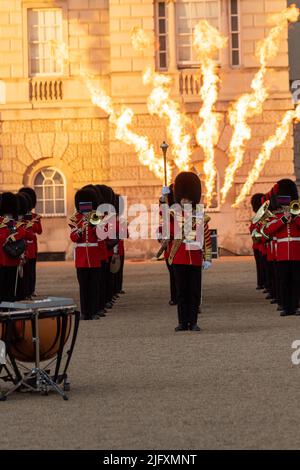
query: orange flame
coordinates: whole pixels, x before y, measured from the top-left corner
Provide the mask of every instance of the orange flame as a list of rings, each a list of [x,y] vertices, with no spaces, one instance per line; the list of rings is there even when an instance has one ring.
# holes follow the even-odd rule
[[[189,170],[192,151],[190,144],[191,136],[185,132],[185,123],[188,121],[184,114],[180,112],[179,104],[170,98],[171,89],[170,88],[171,78],[154,72],[151,67],[148,67],[144,73],[143,78],[144,84],[152,84],[153,88],[147,102],[149,111],[152,115],[157,114],[160,118],[164,118],[168,121],[167,131],[172,143],[172,152],[176,166],[182,171],[186,171]]]
[[[248,176],[246,181],[243,186],[239,195],[232,207],[236,207],[242,203],[250,192],[251,188],[258,179],[266,163],[270,160],[272,152],[276,147],[280,146],[284,142],[288,135],[290,126],[293,121],[298,122],[300,121],[300,103],[294,110],[290,110],[285,113],[282,120],[276,130],[275,133],[264,142],[262,149],[254,163],[253,167]]]
[[[247,124],[247,120],[263,112],[263,104],[269,95],[264,82],[267,69],[267,63],[277,55],[280,43],[280,36],[286,25],[287,20],[293,22],[297,21],[299,14],[299,9],[294,5],[285,9],[279,14],[271,19],[277,24],[270,31],[267,37],[257,44],[256,55],[259,59],[260,63],[260,68],[253,79],[251,85],[252,92],[242,95],[232,107],[229,111],[229,120],[233,130],[233,134],[229,148],[229,164],[225,171],[225,180],[221,192],[221,202],[224,203],[227,195],[233,184],[236,171],[242,166],[245,150],[245,143],[251,139],[252,133],[250,126]]]
[[[151,44],[151,40],[149,36],[147,35],[143,29],[137,26],[136,26],[132,28],[131,33],[131,42],[134,49],[138,51],[144,51],[148,48],[149,48]]]
[[[203,83],[200,91],[200,95],[202,100],[202,106],[199,112],[199,116],[203,122],[197,130],[196,137],[198,143],[203,149],[205,158],[204,163],[204,168],[206,191],[206,204],[209,208],[212,202],[213,192],[217,174],[215,160],[215,147],[218,141],[219,133],[219,125],[222,115],[215,111],[215,106],[218,96],[218,85],[220,81],[217,71],[217,64],[215,59],[213,59],[213,55],[221,49],[225,47],[227,39],[221,35],[219,31],[208,23],[206,20],[201,20],[195,28],[193,42],[195,48],[201,65],[201,71]]]
[[[109,116],[109,121],[116,126],[115,135],[117,139],[129,145],[133,145],[137,154],[141,164],[148,167],[159,179],[163,180],[164,176],[164,168],[163,159],[156,156],[153,147],[146,136],[140,136],[129,129],[129,126],[132,122],[134,115],[133,110],[127,107],[123,107],[120,113],[115,112],[111,97],[110,97],[100,88],[95,87],[90,80],[85,81],[91,97],[92,103],[104,110]],[[170,184],[171,170],[170,166],[167,163],[167,175],[169,179],[168,184]]]

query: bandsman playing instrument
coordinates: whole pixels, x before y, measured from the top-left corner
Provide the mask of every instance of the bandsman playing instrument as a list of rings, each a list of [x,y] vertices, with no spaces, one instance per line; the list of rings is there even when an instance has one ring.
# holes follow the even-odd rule
[[[253,244],[253,254],[255,259],[256,265],[256,273],[257,283],[256,290],[264,290],[264,271],[262,255],[262,247],[261,249],[262,241],[262,236],[260,232],[259,222],[255,220],[255,222],[253,217],[249,228]],[[251,205],[253,210],[256,214],[261,206],[261,200],[264,194],[260,193],[257,193],[252,196],[251,201]]]
[[[0,216],[0,245],[1,285],[1,301],[7,301],[14,302],[17,298],[17,286],[19,270],[18,270],[21,262],[21,258],[24,254],[26,249],[26,241],[32,240],[32,233],[26,229],[23,222],[18,220],[19,209],[17,196],[10,192],[4,192],[1,197]]]
[[[96,230],[96,226],[92,222],[98,205],[96,196],[94,191],[90,189],[80,189],[75,196],[75,202],[76,212],[72,217],[69,224],[71,228],[70,238],[76,244],[75,249],[75,263],[80,291],[81,317],[83,320],[99,319],[99,302],[100,294],[99,294],[101,274],[101,257]]]
[[[277,266],[279,278],[282,307],[281,316],[298,314],[299,300],[300,270],[300,205],[296,183],[289,179],[281,179],[276,186],[276,193],[278,205],[280,209],[264,227],[263,232],[266,236],[272,237],[276,236],[277,242]]]
[[[38,251],[37,235],[41,235],[42,231],[41,216],[35,212],[35,208],[37,203],[37,197],[35,192],[32,188],[28,187],[22,187],[19,191],[19,193],[27,195],[29,198],[29,209],[27,213],[24,218],[27,223],[27,229],[31,231],[33,235],[33,240],[27,242],[26,257],[27,261],[28,281],[28,286],[27,297],[35,296],[36,286],[36,265],[37,261]]]
[[[201,285],[202,269],[208,269],[211,264],[211,240],[207,221],[205,224],[203,206],[199,205],[201,197],[201,183],[199,178],[194,172],[182,172],[177,175],[174,185],[174,192],[175,200],[180,206],[180,212],[175,214],[173,223],[170,228],[172,243],[169,256],[169,263],[173,266],[177,292],[178,325],[174,331],[185,331],[189,329],[193,331],[200,331],[198,324],[198,315],[201,298]],[[193,211],[186,211],[187,205]],[[206,250],[205,254],[202,250]]]

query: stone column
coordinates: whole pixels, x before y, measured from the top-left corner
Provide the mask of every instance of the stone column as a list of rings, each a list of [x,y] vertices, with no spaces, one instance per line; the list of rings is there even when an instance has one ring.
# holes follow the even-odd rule
[[[176,35],[175,20],[176,22],[175,13],[175,4],[176,0],[168,0],[168,71],[172,73],[176,71],[177,69],[176,45]]]

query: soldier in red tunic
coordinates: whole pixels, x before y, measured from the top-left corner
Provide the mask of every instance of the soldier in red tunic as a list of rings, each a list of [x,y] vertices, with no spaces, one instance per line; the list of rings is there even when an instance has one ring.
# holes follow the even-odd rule
[[[174,223],[170,230],[173,239],[169,257],[169,263],[173,266],[177,292],[178,325],[174,331],[184,331],[189,329],[193,331],[200,331],[197,321],[201,298],[201,279],[203,266],[206,270],[211,264],[211,240],[207,221],[205,219],[203,208],[199,204],[201,197],[201,184],[200,180],[196,174],[192,172],[182,172],[177,175],[174,184],[174,191],[175,201],[181,206],[180,213],[177,212],[174,217]],[[206,243],[207,255],[203,257],[203,249]],[[189,205],[189,208],[193,211],[186,211],[185,205]],[[178,239],[178,227],[182,237]]]
[[[264,271],[261,246],[262,242],[262,236],[259,229],[259,223],[251,221],[250,227],[249,228],[253,243],[253,252],[256,264],[257,285],[256,290],[264,290]],[[252,196],[251,201],[251,206],[255,214],[261,206],[261,200],[264,194],[260,193],[257,193]]]
[[[77,271],[77,278],[79,283],[80,293],[81,315],[83,320],[99,319],[99,294],[101,275],[101,257],[96,230],[96,225],[92,225],[89,218],[92,211],[96,211],[98,205],[96,196],[94,191],[90,189],[80,189],[75,196],[75,205],[77,211],[71,219],[70,223],[71,231],[70,238],[76,244],[75,249],[75,263]]]
[[[290,208],[290,203],[295,200],[298,200],[298,193],[296,185],[292,180],[287,179],[283,179],[278,182],[276,187],[277,199],[280,209],[266,225],[263,230],[266,235],[277,239],[277,267],[279,279],[282,305],[283,309],[280,316],[292,315],[298,313],[299,301],[300,269],[300,216],[296,214],[292,214]]]
[[[32,188],[28,187],[24,187],[19,190],[19,193],[24,194],[28,196],[31,202],[29,205],[29,209],[27,213],[24,218],[27,222],[28,229],[33,233],[33,239],[27,242],[26,257],[27,261],[27,265],[26,269],[28,274],[28,289],[27,296],[31,297],[35,295],[36,285],[36,267],[38,252],[37,235],[41,235],[42,231],[41,216],[35,212],[35,209],[37,201],[36,193]]]
[[[25,252],[26,246],[26,241],[32,239],[32,234],[28,231],[26,229],[22,223],[18,221],[18,201],[17,196],[10,192],[4,192],[1,197],[0,218],[0,255],[2,284],[1,295],[1,300],[13,302],[16,300],[17,286],[21,256]],[[19,256],[15,257],[6,249],[5,245],[19,241],[19,240],[23,241],[23,249]]]
[[[165,261],[169,274],[170,296],[169,305],[172,306],[177,305],[177,296],[175,279],[174,270],[172,264],[170,264],[168,260],[172,243],[170,240],[166,240],[162,246],[162,249],[164,249],[164,257]],[[159,201],[160,205],[160,215],[164,220],[163,212],[164,208],[166,208],[170,218],[170,221],[173,225],[173,212],[169,210],[175,202],[174,197],[174,185],[173,183],[168,187],[164,187]],[[162,241],[161,227],[160,226],[158,237],[159,240]],[[165,207],[166,204],[169,207]]]

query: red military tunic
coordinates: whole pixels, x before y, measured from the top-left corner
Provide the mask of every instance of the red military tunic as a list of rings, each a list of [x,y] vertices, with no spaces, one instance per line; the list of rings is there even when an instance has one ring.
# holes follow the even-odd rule
[[[204,222],[204,231],[203,248],[201,249],[196,247],[198,246],[197,242],[190,242],[188,243],[182,242],[173,259],[172,264],[177,265],[185,265],[202,266],[203,262],[203,259],[207,261],[211,261],[211,238],[208,223],[207,217]],[[174,219],[170,219],[170,226],[171,238],[174,238],[175,228],[175,223]],[[170,251],[171,251],[173,244],[176,240],[171,242]]]
[[[101,256],[99,246],[99,241],[96,232],[96,226],[91,225],[90,223],[86,223],[86,217],[82,214],[76,213],[71,220],[71,225],[70,223],[71,231],[70,238],[76,244],[75,251],[75,264],[76,268],[100,268]]]
[[[250,234],[252,235],[255,229],[258,233],[259,232],[258,225],[258,223],[255,223],[251,222],[249,229]],[[260,248],[260,244],[261,244],[259,240],[254,240],[252,236],[253,246],[253,250],[257,249],[258,251]]]
[[[292,218],[291,222],[285,223],[283,219],[283,212],[276,214],[276,216],[265,226],[264,231],[267,235],[276,237],[277,257],[277,261],[300,261],[300,216]]]
[[[43,234],[42,233],[41,217],[36,214],[32,213],[30,214],[32,218],[31,221],[29,218],[28,223],[30,226],[28,229],[28,231],[32,232],[33,238],[32,240],[28,241],[26,252],[26,258],[29,259],[36,259],[38,250],[37,243],[37,235]]]
[[[0,230],[0,258],[1,266],[5,266],[12,267],[20,265],[20,258],[13,258],[7,255],[3,248],[9,236],[13,236],[13,240],[18,240],[23,239],[27,242],[32,240],[33,236],[31,232],[25,229],[23,225],[19,224],[13,219],[9,219],[6,217],[1,217]],[[11,233],[11,228],[14,227],[15,229],[14,233]]]

